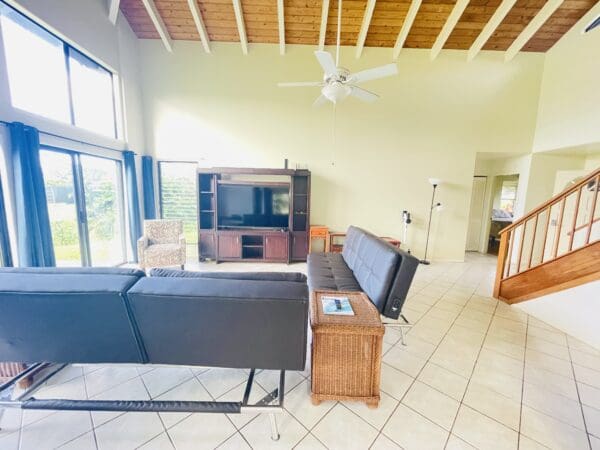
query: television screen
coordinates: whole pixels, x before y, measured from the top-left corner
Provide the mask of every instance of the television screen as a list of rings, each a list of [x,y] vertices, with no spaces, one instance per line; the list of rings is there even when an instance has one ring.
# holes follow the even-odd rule
[[[290,209],[289,186],[268,186],[236,184],[221,184],[218,188],[218,224],[220,228],[236,228],[245,227],[285,229],[289,227],[289,213]]]

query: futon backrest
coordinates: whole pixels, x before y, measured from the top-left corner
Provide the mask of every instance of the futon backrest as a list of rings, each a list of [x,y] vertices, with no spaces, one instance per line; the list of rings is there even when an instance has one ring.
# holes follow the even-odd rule
[[[350,268],[361,287],[382,314],[388,317],[396,319],[399,315],[418,264],[417,259],[393,246],[376,236],[360,228],[352,226],[347,231],[342,254],[345,262]]]
[[[217,367],[298,370],[304,370],[307,343],[308,293],[307,282],[219,279],[188,277],[166,277],[142,278],[127,294],[143,341],[149,364],[177,364],[210,366]]]
[[[77,269],[41,268],[9,269],[0,269],[0,361],[75,363],[143,363],[143,356],[136,334],[126,299],[126,292],[143,276],[143,272],[128,269],[98,268]]]

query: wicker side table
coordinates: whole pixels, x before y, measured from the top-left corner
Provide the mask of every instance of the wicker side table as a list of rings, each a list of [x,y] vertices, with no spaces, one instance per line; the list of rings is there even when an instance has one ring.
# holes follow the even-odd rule
[[[316,405],[325,400],[365,401],[370,408],[378,407],[380,396],[380,382],[382,345],[384,330],[378,311],[365,294],[361,292],[342,292],[316,291],[311,294],[311,326],[313,335],[312,348],[312,367],[311,396],[312,403]],[[331,295],[349,297],[355,316],[327,315],[323,313],[321,298],[324,295]]]

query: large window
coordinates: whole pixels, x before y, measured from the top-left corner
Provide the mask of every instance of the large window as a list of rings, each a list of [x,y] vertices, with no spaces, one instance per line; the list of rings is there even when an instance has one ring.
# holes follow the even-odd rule
[[[17,11],[0,1],[0,27],[2,31],[11,100],[12,105],[16,108],[92,131],[102,135],[117,138],[113,73],[73,48]]]
[[[126,256],[125,245],[122,170],[120,161],[75,153],[43,149],[40,156],[46,190],[53,242],[58,266],[112,266],[125,262]]]
[[[184,230],[187,247],[187,256],[188,260],[197,260],[198,225],[197,224],[197,185],[196,181],[197,173],[197,164],[184,162],[171,162],[161,161],[158,166],[159,170],[160,204],[161,217],[164,219],[179,219],[183,221]]]

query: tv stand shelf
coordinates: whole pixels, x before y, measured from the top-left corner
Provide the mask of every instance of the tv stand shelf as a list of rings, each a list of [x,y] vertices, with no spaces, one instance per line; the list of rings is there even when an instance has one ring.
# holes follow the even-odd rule
[[[198,247],[200,260],[212,259],[218,262],[225,261],[248,261],[279,262],[305,261],[308,253],[308,233],[310,222],[310,172],[306,170],[269,169],[215,168],[198,170],[198,200],[199,232]],[[243,195],[231,197],[224,190],[226,186],[241,186],[256,187],[255,191],[276,189],[278,197],[272,194],[273,203],[270,202],[271,197],[265,195],[262,205],[268,211],[282,211],[281,198],[289,204],[289,213],[276,212],[276,222],[270,221],[277,228],[261,227],[231,227],[231,218],[239,217],[245,221],[250,217],[256,225],[266,223],[257,220],[265,217],[264,212],[252,212],[253,216],[244,211],[255,211],[252,206],[242,206],[242,212],[231,207],[231,198],[237,200],[232,203],[240,209],[237,198],[247,198]],[[244,212],[242,216],[232,216]],[[282,226],[287,222],[287,228]],[[283,208],[288,206],[285,202]]]

